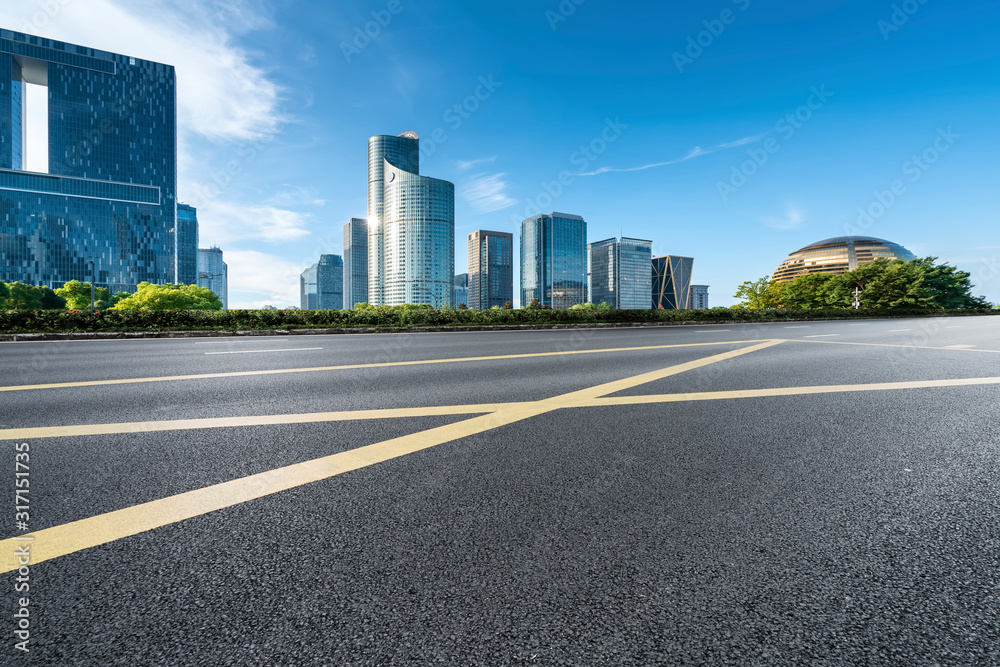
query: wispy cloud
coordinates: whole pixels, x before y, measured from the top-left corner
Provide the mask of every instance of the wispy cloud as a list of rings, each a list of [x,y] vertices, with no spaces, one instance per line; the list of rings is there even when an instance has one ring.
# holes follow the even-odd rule
[[[498,156],[491,156],[493,157],[484,158],[468,161],[459,161],[456,166],[457,171],[462,172],[467,171],[476,166],[495,162],[498,158]]]
[[[706,150],[700,146],[696,146],[684,156],[676,159],[627,168],[603,167],[593,171],[579,174],[577,176],[594,176],[609,172],[622,173],[641,171],[681,163],[726,149],[744,146],[759,141],[767,135],[762,134],[742,138],[736,141],[719,144]]]
[[[784,230],[792,230],[798,228],[805,221],[805,217],[802,211],[790,204],[785,213],[784,217],[760,217],[759,221],[764,224],[775,229]]]
[[[306,268],[277,256],[252,250],[225,251],[225,259],[229,267],[230,308],[259,308],[267,304],[283,307],[289,305],[298,305],[300,301],[298,275]]]
[[[235,204],[218,200],[210,200],[199,205],[199,235],[203,242],[215,241],[226,243],[254,240],[264,241],[272,243],[297,240],[311,233],[308,227],[310,215],[268,204]]]
[[[461,194],[475,209],[479,213],[483,214],[498,211],[514,205],[518,201],[507,195],[508,184],[503,180],[506,174],[502,173],[488,174],[484,173],[472,176],[470,181],[462,188]]]

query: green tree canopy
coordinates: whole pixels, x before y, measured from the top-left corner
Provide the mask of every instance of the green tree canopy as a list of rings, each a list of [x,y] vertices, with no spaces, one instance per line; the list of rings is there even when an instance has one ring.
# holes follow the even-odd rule
[[[734,297],[742,300],[739,305],[743,308],[755,310],[777,308],[781,306],[783,293],[786,285],[772,280],[767,276],[754,281],[744,282],[738,289]]]
[[[222,310],[222,304],[217,295],[207,288],[190,285],[178,285],[174,284],[156,285],[144,282],[139,285],[136,293],[119,301],[112,309],[120,311],[131,310]]]
[[[11,294],[10,289],[6,283],[0,282],[0,310],[4,310],[8,309],[7,303],[9,299]]]
[[[10,294],[8,298],[7,308],[13,310],[24,310],[35,311],[42,310],[43,300],[43,293],[35,287],[17,282],[8,285]]]
[[[782,306],[791,309],[819,309],[832,307],[834,303],[833,292],[840,277],[831,274],[821,273],[800,275],[786,286],[782,294]]]
[[[89,310],[91,303],[91,282],[82,283],[74,280],[66,283],[62,288],[55,290],[55,294],[65,299],[65,306],[71,310]],[[107,288],[97,287],[94,291],[94,309],[103,310],[111,308],[117,301]]]

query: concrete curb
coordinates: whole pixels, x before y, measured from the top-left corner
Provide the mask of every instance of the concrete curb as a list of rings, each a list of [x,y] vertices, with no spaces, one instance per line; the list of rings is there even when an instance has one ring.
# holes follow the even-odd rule
[[[686,326],[709,326],[812,322],[854,321],[903,319],[932,319],[942,317],[961,317],[966,315],[956,314],[952,315],[935,315],[919,318],[910,315],[897,318],[887,317],[874,317],[806,319],[732,320],[714,320],[671,322],[613,323],[580,323],[517,325],[406,327],[366,327],[346,328],[207,331],[102,332],[78,333],[46,333],[0,334],[0,342],[86,341],[103,340],[170,339],[273,336],[343,335],[358,334],[438,333],[490,331],[571,330],[621,328],[656,328]]]

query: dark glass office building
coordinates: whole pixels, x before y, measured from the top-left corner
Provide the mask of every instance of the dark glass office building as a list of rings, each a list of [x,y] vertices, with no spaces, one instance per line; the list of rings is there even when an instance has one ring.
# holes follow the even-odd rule
[[[509,233],[481,230],[468,235],[468,307],[474,309],[489,309],[495,306],[501,307],[508,302],[513,303],[513,235]]]
[[[652,259],[652,309],[677,310],[685,310],[690,309],[691,285],[694,259],[687,257],[665,256]]]
[[[590,299],[595,304],[606,303],[616,309],[649,309],[649,298],[651,286],[651,275],[652,241],[625,237],[619,240],[614,238],[589,244],[588,253]]]
[[[344,226],[343,285],[344,297],[343,308],[351,309],[358,303],[368,303],[369,275],[369,236],[367,220],[353,218]]]
[[[534,299],[557,310],[564,309],[587,302],[587,225],[583,217],[562,213],[553,213],[549,215],[539,215],[523,220],[521,228],[521,307],[529,305]]]
[[[184,204],[178,204],[177,209],[176,234],[176,263],[177,283],[187,285],[196,284],[198,277],[198,252],[199,248],[197,208]]]
[[[139,282],[168,283],[177,280],[176,227],[177,142],[175,69],[170,66],[0,29],[0,280],[59,287],[71,280],[90,281],[92,276],[89,262],[94,261],[97,285],[116,291],[133,290]],[[47,87],[48,150],[46,166],[25,172],[29,156],[38,149],[25,140],[33,134],[26,125],[25,97],[28,84]]]
[[[333,255],[322,255],[319,262],[315,264],[301,274],[300,283],[300,304],[302,310],[338,310],[343,307],[344,299],[343,279],[344,275],[344,263],[341,256]]]

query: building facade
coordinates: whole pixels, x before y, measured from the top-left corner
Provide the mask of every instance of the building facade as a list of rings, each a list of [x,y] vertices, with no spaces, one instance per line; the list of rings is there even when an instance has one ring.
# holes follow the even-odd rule
[[[304,271],[300,277],[300,310],[338,310],[342,308],[344,303],[344,263],[342,257],[337,255],[322,255],[319,262]]]
[[[549,215],[536,215],[521,222],[521,306],[528,306],[535,298],[543,305],[559,310],[587,302],[587,225],[583,217],[562,213],[553,213]]]
[[[709,309],[709,286],[705,285],[692,285],[690,289],[690,298],[689,305],[691,309]]]
[[[502,232],[479,230],[468,235],[468,260],[469,272],[468,307],[474,309],[489,309],[495,306],[503,307],[508,302],[513,303],[513,234]]]
[[[677,310],[685,310],[690,309],[691,284],[694,259],[687,257],[664,256],[652,259],[652,309]]]
[[[452,304],[453,306],[457,307],[461,304],[468,306],[469,296],[469,274],[466,273],[455,275],[454,286],[454,296]]]
[[[823,240],[792,253],[778,268],[772,276],[772,280],[782,283],[789,283],[799,276],[820,273],[839,275],[880,259],[910,261],[916,258],[914,254],[899,244],[873,237],[849,236]]]
[[[454,296],[454,187],[452,183],[419,175],[419,136],[412,131],[396,136],[374,136],[369,141],[369,302],[374,305],[425,304],[438,307],[451,303]]]
[[[82,281],[90,277],[89,261],[95,264],[96,284],[112,291],[133,291],[140,282],[173,283],[179,279],[176,249],[177,127],[175,70],[171,66],[0,29],[0,280],[58,287],[74,279]],[[27,141],[25,93],[28,83],[47,88],[48,156]],[[29,155],[33,170],[28,173]]]
[[[211,290],[219,297],[223,304],[223,309],[228,309],[228,267],[223,258],[223,251],[216,247],[209,249],[199,249],[198,256],[198,276],[197,285]]]
[[[197,208],[184,204],[178,204],[177,209],[176,232],[176,283],[187,285],[197,284],[198,276],[198,266],[199,232],[197,214]]]
[[[344,227],[343,284],[344,299],[343,308],[350,309],[359,303],[365,303],[369,302],[368,293],[369,286],[368,279],[369,236],[367,220],[353,218]]]
[[[590,299],[595,304],[606,303],[616,309],[649,309],[649,298],[652,282],[650,269],[652,256],[652,241],[624,237],[620,240],[614,238],[589,244],[588,249],[588,271]]]

